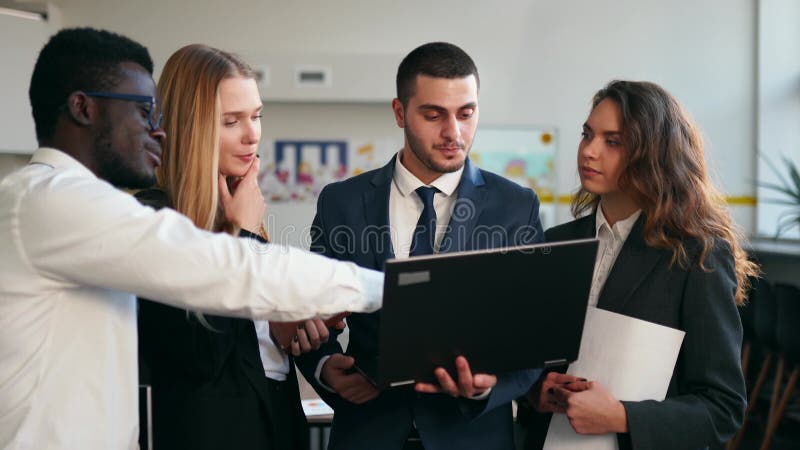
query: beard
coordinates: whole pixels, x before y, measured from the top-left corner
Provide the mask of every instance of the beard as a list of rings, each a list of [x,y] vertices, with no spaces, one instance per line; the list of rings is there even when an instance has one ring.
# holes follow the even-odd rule
[[[124,150],[115,149],[111,137],[113,129],[112,125],[107,122],[102,127],[95,138],[93,149],[98,177],[107,181],[116,187],[132,189],[142,189],[152,187],[156,182],[155,171],[136,168],[133,162],[133,154],[126,154]]]
[[[435,149],[431,149],[430,154],[427,150],[425,146],[410,129],[410,127],[406,126],[404,132],[406,139],[411,150],[419,161],[420,161],[430,170],[442,174],[455,172],[461,169],[465,163],[466,157],[461,160],[438,162],[433,159],[432,155]],[[466,148],[463,142],[456,143],[465,150],[467,156],[471,148]]]

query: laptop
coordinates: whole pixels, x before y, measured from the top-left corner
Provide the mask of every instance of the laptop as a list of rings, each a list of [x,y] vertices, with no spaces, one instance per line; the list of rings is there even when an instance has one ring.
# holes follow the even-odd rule
[[[432,255],[386,261],[383,308],[380,312],[379,354],[376,360],[356,360],[356,369],[375,385],[382,388],[435,380],[433,372],[436,367],[444,367],[456,380],[455,359],[458,355],[466,356],[473,373],[498,374],[516,370],[566,365],[577,360],[598,245],[597,238],[487,250]]]

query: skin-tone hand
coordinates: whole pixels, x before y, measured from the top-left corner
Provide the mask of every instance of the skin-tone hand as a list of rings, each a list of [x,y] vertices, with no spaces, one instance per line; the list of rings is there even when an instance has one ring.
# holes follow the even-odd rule
[[[307,353],[313,349],[318,349],[321,343],[327,342],[329,335],[328,328],[321,319],[311,319],[306,321],[294,322],[270,322],[270,331],[277,345],[285,352],[297,356],[303,353]]]
[[[329,328],[334,328],[338,330],[343,330],[346,326],[344,319],[352,313],[349,312],[343,312],[333,316],[329,318],[324,321],[325,325]]]
[[[218,181],[219,196],[225,215],[226,220],[240,228],[257,234],[263,222],[266,210],[266,206],[257,178],[261,161],[257,158],[250,167],[245,175],[235,186],[233,193],[229,190],[225,175],[219,174]]]
[[[277,346],[287,353],[297,356],[319,348],[321,344],[327,342],[330,336],[329,328],[334,328],[342,331],[346,326],[343,320],[350,312],[344,312],[336,315],[326,320],[314,319],[297,322],[270,322],[270,332]]]
[[[556,401],[566,405],[566,414],[574,430],[580,434],[593,434],[624,433],[628,432],[627,421],[627,415],[622,403],[610,394],[599,382],[588,382],[588,389],[576,393],[561,387],[554,387],[553,390]]]
[[[446,370],[440,367],[435,369],[434,373],[438,381],[438,385],[420,382],[415,384],[415,391],[425,393],[444,393],[456,397],[460,396],[470,398],[483,394],[487,390],[495,386],[497,382],[496,376],[488,374],[473,374],[466,358],[462,356],[458,356],[455,361],[458,380],[453,380]]]
[[[321,373],[321,379],[324,383],[335,391],[344,399],[356,404],[361,404],[373,399],[381,392],[360,374],[356,372],[351,372],[354,362],[354,358],[337,353],[332,355],[327,360],[323,366]]]
[[[533,386],[528,394],[528,399],[537,411],[544,413],[566,413],[566,405],[556,399],[554,391],[555,386],[574,392],[579,392],[588,388],[588,384],[586,379],[576,377],[572,375],[550,372]]]

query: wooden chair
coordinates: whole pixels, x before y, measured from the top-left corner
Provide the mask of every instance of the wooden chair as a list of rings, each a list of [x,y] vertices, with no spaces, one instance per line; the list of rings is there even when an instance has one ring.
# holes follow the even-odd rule
[[[781,396],[771,411],[761,450],[769,449],[775,433],[777,430],[787,406],[796,387],[800,373],[800,289],[794,286],[783,284],[777,284],[774,289],[778,313],[776,331],[777,340],[781,354],[781,361],[786,361],[792,369]],[[779,390],[781,381],[776,373],[776,390]],[[778,398],[778,393],[774,392],[773,398]]]
[[[748,304],[744,306],[740,310],[744,332],[744,336],[742,355],[742,367],[746,376],[754,349],[763,354],[761,366],[755,381],[751,386],[748,382],[748,403],[741,428],[726,446],[726,450],[736,450],[740,445],[753,410],[757,405],[759,396],[767,380],[777,344],[775,333],[775,325],[777,318],[777,306],[773,294],[771,285],[765,278],[752,279],[752,286],[748,298]]]

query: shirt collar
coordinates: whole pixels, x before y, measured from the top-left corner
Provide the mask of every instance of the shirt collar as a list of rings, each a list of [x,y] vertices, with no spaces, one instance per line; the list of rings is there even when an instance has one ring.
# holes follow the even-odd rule
[[[401,162],[400,152],[398,153],[395,162],[395,168],[393,178],[398,189],[404,197],[415,191],[418,187],[427,186],[408,170]],[[437,189],[446,196],[451,196],[457,188],[461,179],[464,169],[463,165],[458,171],[443,174],[429,184]]]
[[[29,164],[37,163],[47,165],[59,169],[64,169],[75,170],[85,176],[93,178],[97,178],[95,174],[89,170],[86,166],[63,151],[54,148],[46,147],[39,147],[33,154]]]
[[[629,235],[638,218],[641,214],[641,209],[639,209],[625,219],[619,220],[611,227],[608,223],[602,211],[602,204],[599,204],[596,210],[596,215],[595,219],[596,227],[596,235],[597,237],[603,227],[607,228],[618,241],[625,241]]]

